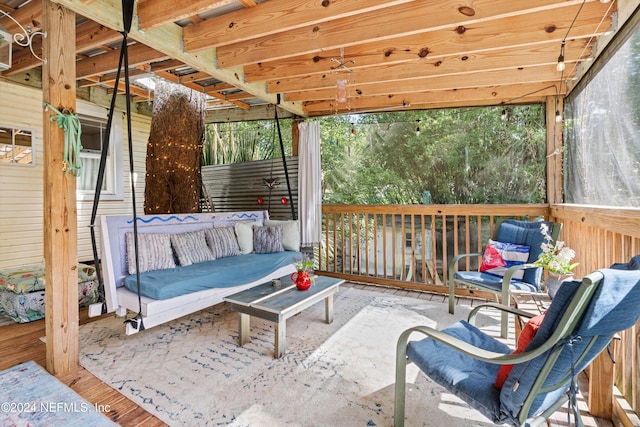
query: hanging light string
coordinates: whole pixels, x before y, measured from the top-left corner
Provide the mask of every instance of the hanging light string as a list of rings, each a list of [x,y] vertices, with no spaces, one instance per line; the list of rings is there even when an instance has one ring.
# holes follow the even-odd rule
[[[566,42],[566,40],[587,0],[583,0],[578,10],[561,43],[561,50],[558,58],[557,69],[561,74],[559,84],[559,88],[556,95],[556,107],[558,104],[558,97],[562,90],[562,85],[564,81],[565,68],[565,56],[564,58]],[[610,2],[610,4],[597,26],[595,32],[596,34],[609,14],[614,3],[609,0],[601,0],[601,3],[605,3]],[[596,36],[592,35],[589,39],[578,58],[582,58],[585,53],[587,48],[592,45],[592,42]],[[562,122],[563,116],[558,108],[556,111],[556,122]],[[576,71],[578,62],[576,61],[573,65],[571,72],[572,73]]]
[[[558,58],[557,67],[557,71],[564,71],[565,67],[564,56],[565,50],[566,40],[576,21],[578,17],[586,2],[586,0],[583,0],[567,31],[567,32],[562,40],[560,54]]]
[[[612,8],[615,2],[608,2],[610,3],[608,8],[603,15],[594,32],[594,35],[590,36],[589,40],[584,46],[578,58],[582,58],[594,40],[597,36],[596,35],[599,31],[605,20],[610,14]],[[572,72],[576,70],[578,62],[575,62],[571,71]],[[606,3],[609,1],[601,1],[601,3]]]
[[[64,133],[63,171],[67,174],[70,172],[76,177],[80,176],[82,164],[80,153],[82,149],[81,140],[81,125],[77,114],[71,112],[65,109],[65,113],[61,112],[47,102],[43,102],[44,110],[50,109],[57,114],[50,117],[50,121],[57,122],[59,128],[63,129]]]

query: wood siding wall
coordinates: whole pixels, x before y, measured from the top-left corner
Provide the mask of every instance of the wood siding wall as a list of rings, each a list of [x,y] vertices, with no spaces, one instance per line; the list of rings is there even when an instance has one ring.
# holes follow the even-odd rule
[[[43,262],[43,173],[42,110],[42,92],[38,90],[5,82],[0,82],[0,123],[34,130],[33,139],[36,152],[35,166],[0,165],[0,269]],[[140,213],[142,211],[145,171],[146,144],[150,127],[150,118],[142,116],[132,116],[132,130],[136,176],[136,195]],[[123,141],[123,200],[101,200],[98,214],[124,214],[131,213],[131,194],[130,190],[127,141]],[[78,220],[78,260],[84,261],[93,259],[90,237],[89,224],[92,206],[92,200],[77,201]],[[126,123],[123,123],[124,134],[126,139]]]

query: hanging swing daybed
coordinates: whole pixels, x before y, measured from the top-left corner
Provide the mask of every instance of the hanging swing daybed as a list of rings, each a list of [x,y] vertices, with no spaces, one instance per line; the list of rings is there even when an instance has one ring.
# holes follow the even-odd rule
[[[112,312],[125,317],[130,312],[138,314],[125,320],[127,334],[131,334],[222,302],[225,296],[295,272],[294,261],[300,254],[300,229],[297,221],[269,221],[268,211],[244,212],[136,215],[135,184],[131,179],[133,215],[101,216],[102,259],[98,257],[95,230],[98,206],[108,150],[108,144],[116,97],[114,91],[107,123],[107,134],[103,146],[90,225],[95,264],[102,267],[97,269],[102,303],[91,308],[90,315]],[[115,84],[120,80],[120,72],[123,67],[126,99],[130,175],[133,176],[131,121],[127,42],[127,34],[131,27],[133,8],[133,0],[123,0],[123,19],[125,27]],[[291,194],[287,175],[287,185]]]

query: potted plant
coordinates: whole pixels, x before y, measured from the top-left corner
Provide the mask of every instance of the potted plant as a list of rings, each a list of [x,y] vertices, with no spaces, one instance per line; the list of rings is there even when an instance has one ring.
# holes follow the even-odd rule
[[[314,281],[313,272],[313,260],[309,254],[304,254],[295,258],[295,265],[296,271],[291,275],[291,279],[296,286],[299,290],[308,290]]]
[[[571,263],[576,254],[574,250],[566,246],[563,241],[553,241],[546,224],[541,224],[541,231],[545,240],[541,245],[542,252],[534,263],[537,267],[541,267],[548,271],[548,276],[545,284],[548,295],[552,298],[559,287],[561,282],[573,276],[573,269],[579,265],[579,263]]]

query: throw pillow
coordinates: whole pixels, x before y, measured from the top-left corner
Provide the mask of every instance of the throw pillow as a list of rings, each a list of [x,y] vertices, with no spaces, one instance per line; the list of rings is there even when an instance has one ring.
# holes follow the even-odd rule
[[[204,230],[207,243],[213,254],[216,259],[227,257],[240,255],[240,250],[234,229],[233,227],[222,227],[220,228],[208,228]]]
[[[283,238],[282,227],[278,225],[271,227],[264,226],[262,227],[258,226],[254,227],[254,247],[255,253],[260,254],[283,252],[284,250],[282,243]]]
[[[300,225],[298,220],[264,220],[264,226],[271,226],[282,225],[282,242],[284,250],[295,251],[299,251],[300,249],[301,236],[300,231]]]
[[[254,221],[252,222],[239,222],[234,225],[234,228],[241,254],[248,254],[254,252],[253,241],[253,226],[261,226],[263,225],[262,221]]]
[[[544,318],[545,313],[532,317],[527,323],[519,336],[516,349],[511,354],[518,354],[523,352],[531,341],[535,336]],[[498,373],[496,381],[494,385],[497,389],[501,389],[505,382],[513,367],[513,365],[502,365]]]
[[[176,267],[171,246],[170,238],[170,234],[142,233],[138,235],[138,261],[140,273],[155,270],[172,268]],[[136,262],[134,246],[134,236],[132,232],[128,232],[125,234],[127,253],[128,270],[129,274],[136,274]]]
[[[484,253],[482,263],[479,270],[496,276],[503,277],[507,269],[513,266],[525,264],[529,256],[530,247],[525,245],[520,245],[489,240]],[[522,280],[524,274],[524,270],[518,270],[511,278]]]
[[[179,262],[181,266],[186,266],[197,263],[208,261],[215,259],[212,252],[207,245],[204,230],[199,230],[199,231],[180,233],[181,234],[171,234],[170,238],[171,244],[177,256]]]

